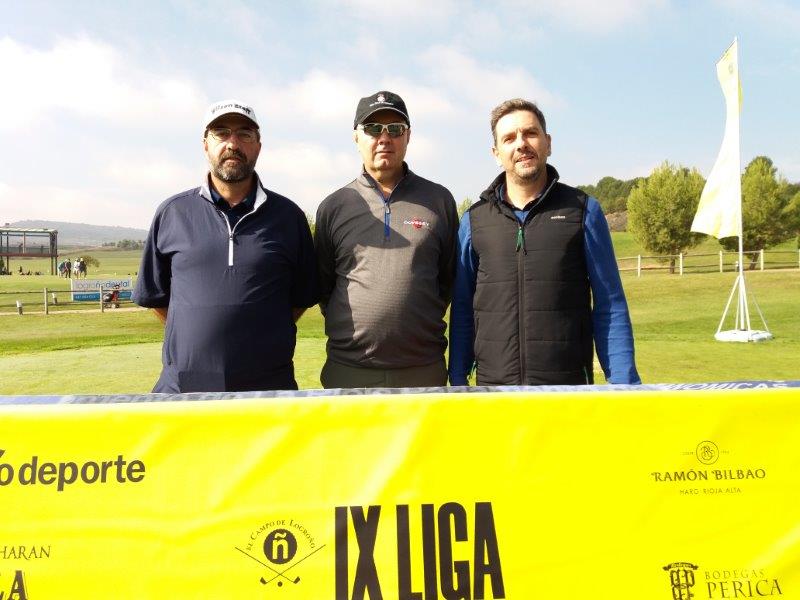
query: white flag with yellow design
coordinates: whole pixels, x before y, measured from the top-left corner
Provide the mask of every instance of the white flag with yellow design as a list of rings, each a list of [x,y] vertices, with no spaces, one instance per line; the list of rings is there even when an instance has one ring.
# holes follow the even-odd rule
[[[717,63],[717,75],[725,98],[727,111],[725,132],[719,154],[701,195],[696,215],[690,230],[722,238],[741,235],[741,181],[739,135],[739,119],[742,97],[738,65],[738,45],[736,39]]]

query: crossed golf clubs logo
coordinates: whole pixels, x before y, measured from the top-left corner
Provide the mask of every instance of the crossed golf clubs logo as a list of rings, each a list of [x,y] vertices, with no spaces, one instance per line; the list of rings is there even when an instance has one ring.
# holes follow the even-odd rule
[[[290,563],[297,553],[297,542],[295,536],[289,531],[285,529],[275,529],[265,537],[263,547],[264,555],[270,563],[280,566]],[[237,547],[240,552],[271,571],[269,578],[262,576],[259,583],[266,585],[276,580],[278,588],[284,585],[284,580],[297,585],[300,581],[300,575],[293,578],[285,574],[323,548],[323,544],[288,566],[281,570]]]

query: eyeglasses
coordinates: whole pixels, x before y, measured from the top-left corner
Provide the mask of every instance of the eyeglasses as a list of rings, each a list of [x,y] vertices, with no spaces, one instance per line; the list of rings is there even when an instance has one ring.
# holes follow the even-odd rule
[[[373,123],[358,124],[358,128],[371,137],[376,138],[380,137],[385,130],[391,138],[397,138],[404,134],[410,127],[404,123],[391,123],[389,124]]]
[[[227,142],[234,134],[242,143],[251,143],[256,141],[258,137],[258,134],[256,130],[251,128],[242,128],[235,130],[224,127],[216,127],[208,129],[208,131],[215,140],[222,142]]]

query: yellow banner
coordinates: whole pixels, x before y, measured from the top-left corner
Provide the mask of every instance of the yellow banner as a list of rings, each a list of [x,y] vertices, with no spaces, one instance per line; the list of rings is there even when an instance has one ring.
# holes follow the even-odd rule
[[[302,599],[306,600],[579,599],[800,598],[800,393],[797,388],[764,390],[433,394],[284,398],[88,405],[0,406],[0,600],[79,599]]]

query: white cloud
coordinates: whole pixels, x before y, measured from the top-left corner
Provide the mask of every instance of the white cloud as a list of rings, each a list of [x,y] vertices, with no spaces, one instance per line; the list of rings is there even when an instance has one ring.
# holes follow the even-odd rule
[[[363,67],[379,68],[389,48],[374,35],[360,33],[352,39],[346,38],[340,41],[342,54]]]
[[[456,109],[450,99],[440,90],[399,77],[383,79],[376,83],[368,83],[334,74],[315,68],[297,81],[282,88],[267,86],[254,87],[245,97],[253,98],[257,109],[261,110],[267,123],[265,130],[269,130],[271,121],[285,129],[285,119],[293,119],[301,122],[293,130],[313,134],[303,122],[321,123],[343,131],[351,129],[357,103],[363,95],[382,89],[388,89],[400,94],[406,102],[411,115],[412,121],[421,116],[433,116],[452,115]]]
[[[416,165],[423,164],[434,160],[439,156],[447,152],[446,147],[437,139],[426,135],[417,133],[412,130],[412,134],[407,151],[407,159],[411,164]]]
[[[458,4],[455,0],[437,0],[433,3],[429,0],[408,0],[389,2],[377,2],[373,0],[339,0],[338,4],[350,12],[353,17],[372,20],[377,18],[388,19],[403,19],[409,21],[409,25],[417,24],[428,21],[438,21],[449,18],[457,12]],[[379,26],[386,27],[385,23]]]
[[[379,88],[393,91],[401,95],[407,106],[412,123],[419,118],[438,118],[444,116],[455,116],[458,109],[447,95],[448,89],[438,89],[417,83],[405,78],[395,77],[382,80]]]
[[[300,80],[281,88],[270,86],[260,86],[253,89],[250,93],[257,107],[265,107],[267,120],[290,118],[330,123],[336,125],[347,122],[352,119],[355,109],[356,98],[361,97],[361,88],[357,82],[340,76],[336,76],[321,70],[316,69],[311,71]]]
[[[213,38],[216,31],[225,36],[223,32],[230,33],[232,37],[238,44],[251,43],[256,43],[264,40],[264,31],[267,26],[270,15],[270,10],[258,10],[249,6],[240,0],[226,0],[223,11],[217,3],[199,2],[192,0],[171,0],[169,6],[176,12],[180,12],[184,17],[184,26],[192,26],[188,23],[202,23],[201,27],[205,29],[202,34]]]
[[[517,97],[521,97],[535,101],[550,109],[561,104],[560,100],[542,85],[524,67],[493,64],[482,64],[455,48],[441,45],[430,48],[420,56],[419,60],[450,93],[459,106],[466,100],[473,104],[469,111],[476,109],[483,115],[488,116],[490,110],[498,103],[498,99]]]
[[[543,18],[557,22],[567,28],[593,32],[609,32],[630,24],[644,20],[653,12],[668,7],[668,0],[608,0],[601,2],[594,0],[552,0],[548,2],[530,2],[526,0],[499,0],[498,11],[508,13],[509,17],[529,21]]]
[[[116,122],[130,127],[151,120],[155,114],[164,122],[191,114],[201,115],[207,103],[205,97],[192,82],[178,78],[161,78],[135,69],[111,46],[83,38],[59,40],[51,49],[43,51],[20,44],[7,37],[0,40],[0,80],[14,84],[5,86],[0,98],[0,131],[14,130],[38,122],[56,111],[64,110],[81,116]]]
[[[300,179],[305,178],[320,179],[341,178],[343,173],[354,177],[360,162],[355,144],[351,142],[352,148],[352,154],[340,151],[334,151],[320,144],[319,143],[279,143],[273,147],[264,147],[259,158],[259,170],[265,173]]]
[[[202,166],[195,168],[172,160],[159,150],[151,152],[143,152],[144,157],[127,158],[119,155],[115,156],[106,166],[103,173],[107,181],[113,185],[136,190],[150,194],[159,194],[162,200],[178,191],[198,186],[203,174]]]
[[[355,178],[360,171],[361,163],[355,144],[351,142],[352,152],[347,152],[339,149],[333,150],[317,143],[309,142],[279,142],[269,148],[265,143],[259,158],[258,172],[267,187],[292,199],[305,211],[314,214],[319,203],[329,194]],[[339,148],[343,148],[346,142],[340,141]]]
[[[715,0],[715,4],[726,11],[730,11],[736,14],[758,19],[763,22],[781,29],[795,31],[800,28],[800,7],[780,0]]]

